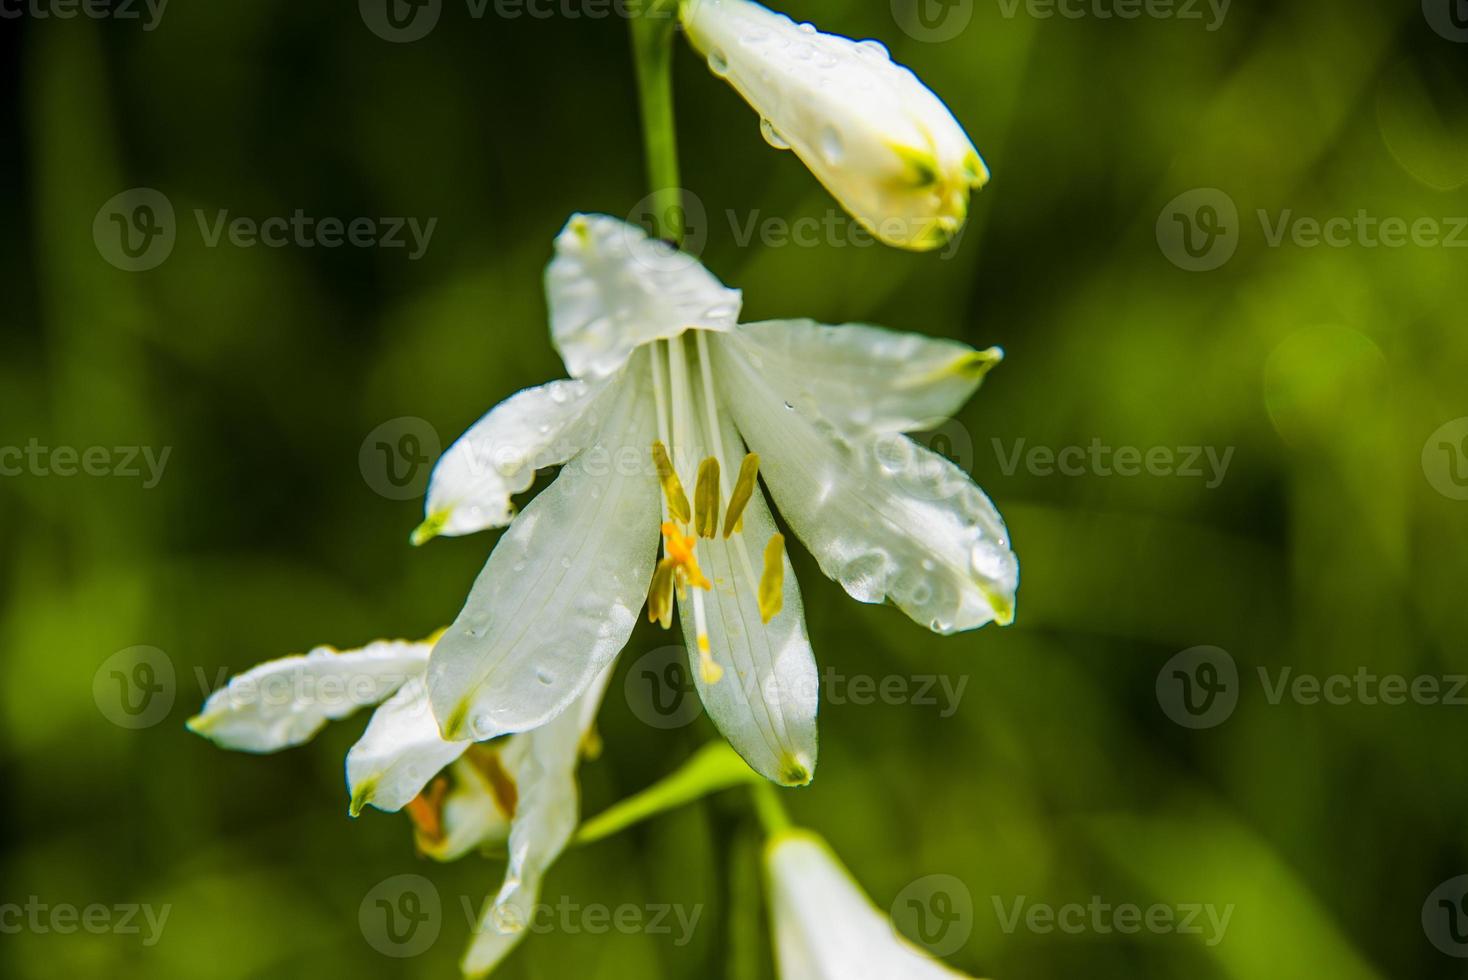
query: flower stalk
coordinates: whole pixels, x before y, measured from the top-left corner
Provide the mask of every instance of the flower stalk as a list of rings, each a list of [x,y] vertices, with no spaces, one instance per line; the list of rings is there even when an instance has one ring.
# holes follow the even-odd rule
[[[681,245],[685,231],[680,195],[680,180],[674,119],[672,78],[673,40],[678,21],[676,0],[650,0],[642,14],[630,20],[633,52],[639,97],[648,181],[652,190],[652,208],[656,235],[676,245]]]

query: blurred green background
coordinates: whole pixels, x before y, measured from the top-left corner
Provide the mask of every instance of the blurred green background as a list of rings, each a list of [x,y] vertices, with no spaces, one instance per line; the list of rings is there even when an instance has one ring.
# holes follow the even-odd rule
[[[835,32],[880,38],[949,102],[994,169],[958,249],[946,257],[849,246],[844,233],[813,248],[739,239],[749,219],[825,219],[836,206],[795,158],[764,145],[751,110],[680,45],[676,85],[684,181],[704,206],[703,260],[746,296],[746,316],[861,320],[1006,348],[1008,358],[938,444],[969,466],[1009,520],[1023,571],[1017,624],[940,640],[888,609],[855,605],[796,550],[818,659],[843,676],[965,683],[957,706],[824,700],[816,783],[787,797],[797,819],[825,834],[881,908],[932,874],[956,876],[972,906],[949,962],[982,977],[1382,978],[1463,976],[1460,945],[1423,926],[1430,893],[1468,868],[1462,705],[1273,702],[1259,674],[1450,676],[1468,671],[1468,511],[1463,480],[1468,413],[1468,251],[1443,245],[1269,243],[1274,226],[1303,216],[1450,221],[1468,213],[1468,52],[1444,2],[1235,2],[1221,22],[1171,17],[1034,16],[1048,8],[978,0],[945,9],[969,21],[943,41],[908,36],[886,3],[790,1],[785,10]],[[484,535],[408,548],[420,503],[384,488],[363,441],[390,419],[418,419],[445,444],[506,394],[563,374],[546,333],[540,278],[552,237],[573,210],[632,214],[646,192],[625,23],[615,18],[475,16],[454,0],[422,40],[385,42],[352,3],[176,3],[157,21],[23,16],[2,20],[7,218],[0,232],[0,447],[168,447],[162,478],[42,475],[34,465],[0,479],[0,794],[0,903],[170,905],[160,942],[129,934],[0,933],[0,976],[144,978],[451,977],[470,928],[462,909],[499,885],[500,865],[477,857],[441,867],[415,857],[406,819],[373,812],[349,821],[341,762],[363,719],[332,725],[312,745],[265,759],[222,753],[182,724],[229,673],[312,645],[427,634],[452,618],[493,541]],[[499,974],[511,978],[768,977],[746,799],[733,791],[564,857],[547,881],[546,900],[701,908],[694,938],[559,930],[529,940]],[[665,635],[638,630],[600,719],[606,752],[582,769],[587,814],[651,783],[712,736],[706,719],[665,731],[642,722],[623,679]],[[193,213],[438,219],[428,249],[208,246]],[[1093,901],[1233,908],[1225,936],[1006,928],[999,909]],[[391,959],[365,941],[358,906],[379,881],[423,873],[443,898],[442,934],[421,956]],[[1034,447],[1207,447],[1232,454],[1225,476],[1064,474],[1008,460]],[[153,269],[126,272],[93,222],[113,196],[138,186],[162,192],[177,214],[173,252]],[[1225,649],[1237,665],[1236,709],[1214,728],[1184,728],[1165,711],[1170,657],[1203,644]],[[141,644],[164,651],[176,677],[166,715],[135,731],[110,722],[108,657]],[[1180,269],[1170,202],[1199,187],[1237,207],[1203,272]]]

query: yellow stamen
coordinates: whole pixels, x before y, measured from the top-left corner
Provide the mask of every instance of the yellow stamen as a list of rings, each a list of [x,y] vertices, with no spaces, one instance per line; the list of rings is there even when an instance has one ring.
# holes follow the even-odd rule
[[[677,565],[670,559],[665,559],[657,565],[648,599],[648,622],[658,623],[665,629],[671,628],[675,584],[674,575]]]
[[[757,454],[750,453],[743,460],[725,520],[724,537],[729,538],[732,534],[743,530],[743,518],[744,512],[755,490],[759,469],[760,459]]]
[[[448,781],[441,776],[434,779],[430,785],[403,808],[414,825],[421,839],[428,844],[436,844],[442,842],[444,833],[442,820],[444,799],[448,790]]]
[[[693,517],[688,499],[667,450],[666,446],[660,441],[655,441],[652,450],[661,485],[669,506],[670,514],[681,524],[688,524]]]
[[[712,657],[709,638],[707,634],[702,633],[697,636],[697,641],[700,663],[700,672],[703,682],[708,685],[718,684],[724,673],[723,668]]]
[[[695,551],[697,539],[690,535],[683,534],[675,524],[665,523],[662,527],[666,557],[665,561],[672,562],[680,575],[680,581],[696,588],[711,590],[712,585],[701,571],[697,563]]]
[[[709,456],[699,467],[695,491],[695,532],[703,538],[712,539],[717,535],[720,515],[720,469],[718,459]]]
[[[759,585],[758,601],[763,621],[767,624],[780,613],[783,607],[784,559],[784,537],[777,532],[770,540],[765,550],[763,571]]]

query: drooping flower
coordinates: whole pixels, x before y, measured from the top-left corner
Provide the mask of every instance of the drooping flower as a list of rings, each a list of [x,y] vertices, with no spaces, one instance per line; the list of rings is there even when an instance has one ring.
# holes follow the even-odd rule
[[[765,860],[775,952],[781,980],[949,980],[969,976],[948,967],[898,934],[890,920],[872,903],[822,838],[805,830],[789,830],[775,835],[766,845]]]
[[[212,694],[188,727],[224,748],[259,753],[273,752],[309,741],[330,720],[341,720],[364,706],[378,705],[363,735],[348,753],[346,766],[352,816],[368,805],[387,811],[405,811],[412,821],[419,851],[437,860],[451,861],[477,850],[507,846],[507,867],[502,887],[489,901],[462,964],[465,974],[474,978],[489,973],[519,942],[532,918],[543,875],[568,844],[579,818],[579,796],[575,772],[610,675],[598,675],[567,710],[544,726],[487,744],[445,741],[431,712],[424,675],[436,637],[421,641],[379,641],[360,649],[340,652],[328,647],[258,665]]]
[[[826,326],[803,320],[737,324],[741,298],[690,257],[607,216],[577,215],[558,237],[546,278],[552,339],[574,379],[524,391],[489,412],[449,449],[434,470],[418,540],[509,524],[454,623],[433,650],[427,675],[433,707],[447,738],[483,740],[543,725],[573,701],[625,646],[640,609],[667,626],[676,599],[688,648],[698,656],[695,684],[713,721],[756,772],[783,784],[805,784],[816,764],[816,669],[798,587],[759,481],[825,572],[863,603],[891,601],[919,623],[943,635],[1012,620],[1018,572],[1002,519],[989,500],[958,467],[904,435],[956,413],[1001,354],[865,325]],[[530,485],[535,469],[565,463],[555,482],[513,519],[512,494]]]
[[[853,217],[885,243],[918,251],[940,247],[956,233],[966,219],[970,190],[982,187],[990,177],[985,163],[947,106],[907,68],[893,62],[883,44],[819,32],[749,0],[688,0],[679,8],[686,33],[714,73],[726,79],[760,115],[762,132],[773,146],[792,149]]]

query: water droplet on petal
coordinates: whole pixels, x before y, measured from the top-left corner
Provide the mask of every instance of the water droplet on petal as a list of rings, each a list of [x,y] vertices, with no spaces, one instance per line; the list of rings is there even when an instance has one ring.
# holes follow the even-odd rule
[[[811,22],[804,22],[799,25],[799,29],[803,32],[809,34],[813,34],[817,33],[817,30]]]
[[[790,144],[776,131],[770,120],[762,118],[760,124],[761,133],[767,143],[774,148],[781,150],[786,150],[790,148]]]
[[[822,130],[820,137],[820,147],[821,153],[827,164],[834,166],[840,163],[844,155],[844,144],[840,135],[834,127],[828,126]]]
[[[708,67],[713,74],[719,77],[723,77],[727,75],[729,68],[727,59],[722,50],[714,49],[709,54],[707,60]]]
[[[471,729],[474,735],[478,737],[486,736],[492,729],[492,720],[488,714],[478,714],[472,720],[471,725]]]
[[[877,60],[890,60],[890,54],[886,46],[879,41],[869,39],[858,42],[858,49],[864,55]]]

